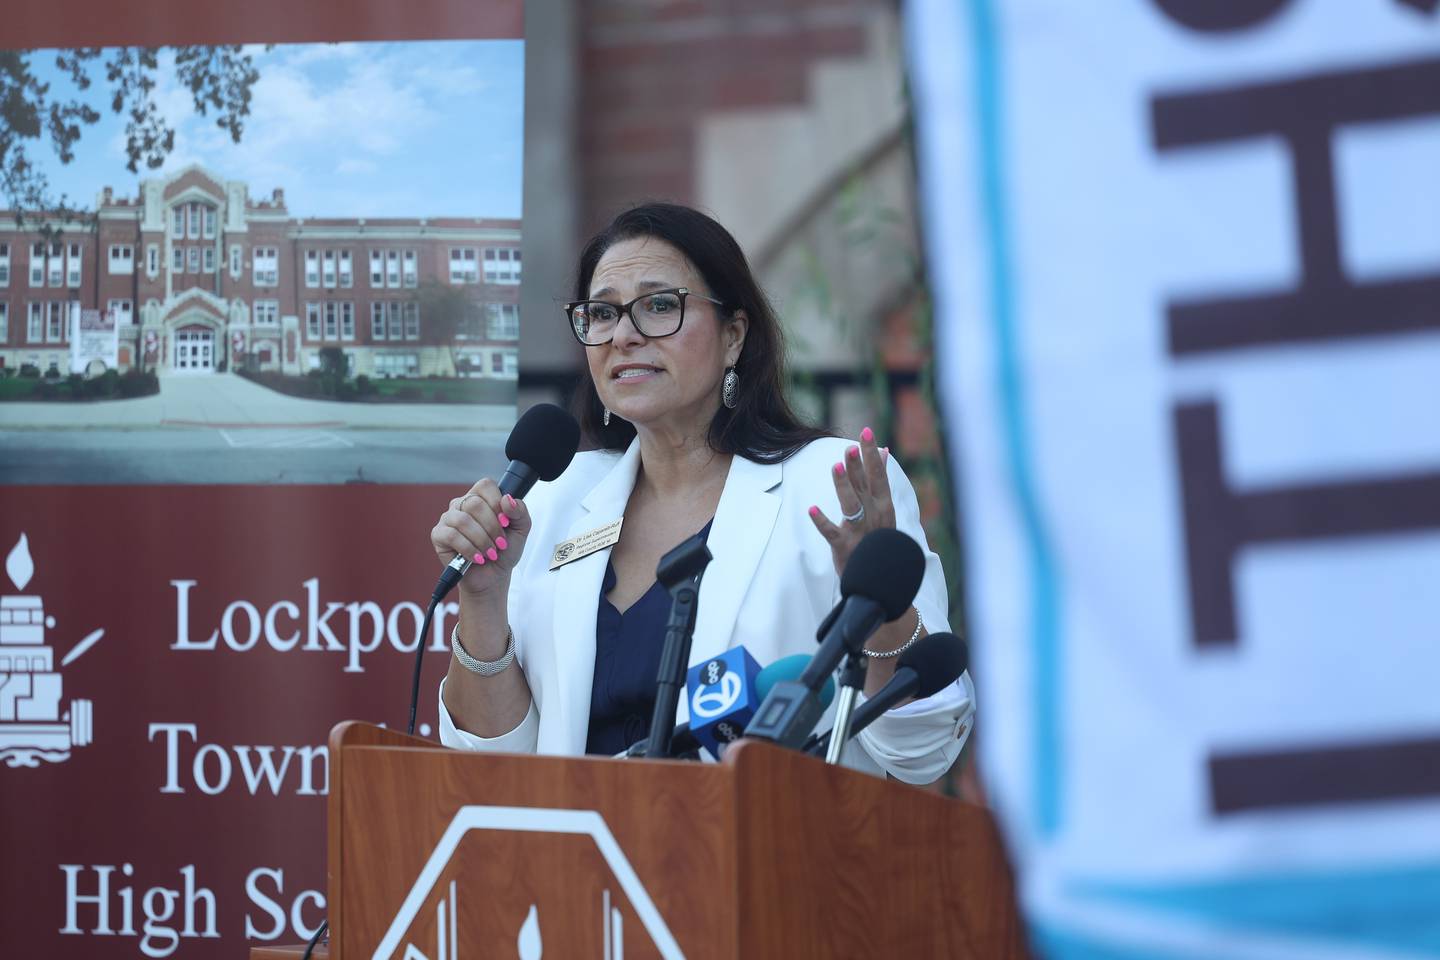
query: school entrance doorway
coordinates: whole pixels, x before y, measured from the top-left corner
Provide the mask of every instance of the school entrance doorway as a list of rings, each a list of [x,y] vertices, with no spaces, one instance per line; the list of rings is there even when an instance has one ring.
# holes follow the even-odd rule
[[[171,369],[179,373],[213,373],[215,368],[214,343],[214,332],[205,329],[191,328],[173,333],[173,354]]]

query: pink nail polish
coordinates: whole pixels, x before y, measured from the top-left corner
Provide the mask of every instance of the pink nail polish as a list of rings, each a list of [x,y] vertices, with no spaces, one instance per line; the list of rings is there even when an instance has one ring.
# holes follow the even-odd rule
[[[881,448],[882,460],[888,460],[890,452],[888,446]]]
[[[498,553],[495,547],[487,548],[486,555],[490,561],[494,561],[498,559]]]
[[[496,545],[499,550],[505,550],[508,546],[507,540],[502,536],[496,538]]]
[[[872,442],[875,437],[871,428],[867,427],[861,431],[860,437],[863,442]]]
[[[506,514],[502,513],[499,517],[499,523],[502,528],[508,528],[510,524],[510,519]]]
[[[474,560],[476,565],[482,566],[486,563],[485,556],[481,553],[476,553],[474,556]]]
[[[813,518],[818,516],[820,512],[818,506],[811,506],[808,511],[809,515]]]
[[[507,494],[505,498],[505,504],[507,508],[512,509],[516,506],[516,502],[515,498],[511,495]]]
[[[840,476],[844,475],[845,468],[843,463],[836,463],[833,469],[836,476]]]
[[[851,446],[847,452],[848,456],[853,459],[859,457],[860,453],[860,448],[857,446]]]

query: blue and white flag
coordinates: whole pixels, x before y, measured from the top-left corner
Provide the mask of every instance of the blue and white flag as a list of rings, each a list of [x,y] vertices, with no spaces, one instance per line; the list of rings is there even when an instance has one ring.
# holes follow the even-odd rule
[[[1437,0],[914,0],[907,11],[943,409],[962,508],[983,778],[1012,848],[1036,952],[1048,957],[1390,958],[1440,956],[1440,4]]]

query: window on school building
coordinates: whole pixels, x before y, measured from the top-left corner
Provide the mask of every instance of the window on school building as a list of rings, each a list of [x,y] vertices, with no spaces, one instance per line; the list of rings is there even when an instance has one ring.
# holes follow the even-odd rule
[[[398,251],[389,249],[386,253],[386,283],[388,287],[397,288],[401,285],[400,256]]]
[[[341,330],[341,338],[345,340],[355,340],[355,325],[354,306],[352,302],[340,302]]]
[[[520,249],[510,248],[489,248],[484,251],[484,278],[486,283],[497,284],[516,284],[520,283],[521,259]]]
[[[9,305],[7,301],[0,300],[0,344],[7,343],[9,338],[8,329],[8,319]]]
[[[274,247],[255,247],[253,253],[253,283],[258,286],[278,286],[278,250]]]
[[[408,249],[403,252],[403,286],[407,288],[416,288],[418,284],[418,262],[417,251]]]
[[[404,310],[404,334],[406,340],[417,340],[419,336],[419,304],[414,302],[407,302],[403,304]]]
[[[381,341],[386,339],[387,334],[386,310],[384,301],[373,301],[371,305],[371,337],[373,341]]]
[[[73,288],[80,287],[82,280],[82,269],[83,249],[80,243],[70,243],[68,247],[67,266],[67,286]]]
[[[37,242],[32,244],[30,256],[29,286],[34,287],[44,286],[45,274],[45,254],[46,248],[44,243]]]
[[[107,309],[118,325],[133,324],[133,313],[132,302],[127,299],[112,299],[108,301]]]
[[[324,305],[324,339],[332,341],[338,339],[338,304],[332,301],[327,301]]]
[[[512,304],[487,304],[486,308],[487,318],[487,338],[493,340],[519,340],[519,326],[518,305]]]
[[[305,264],[304,277],[306,288],[318,288],[320,284],[319,251],[315,250],[307,250],[305,254]]]
[[[147,245],[147,260],[146,265],[147,273],[151,278],[159,274],[159,245],[152,243]]]
[[[59,287],[63,285],[64,274],[63,246],[59,243],[53,243],[50,247],[47,263],[48,282],[50,287]]]
[[[184,266],[185,248],[176,246],[172,250],[172,258],[171,269],[172,273],[178,273],[183,272]]]
[[[200,271],[200,247],[189,247],[187,253],[188,272],[197,273]]]
[[[376,376],[385,377],[412,377],[418,375],[419,367],[419,358],[417,353],[377,353],[374,358],[374,370]]]
[[[304,305],[306,317],[306,330],[307,338],[318,341],[321,337],[320,318],[321,314],[320,303],[308,302]]]
[[[375,288],[384,287],[384,256],[383,251],[371,250],[369,254],[370,272],[370,285]]]
[[[208,273],[214,273],[216,268],[215,249],[213,246],[207,246],[203,248],[203,272]]]
[[[339,252],[339,264],[338,268],[339,278],[339,286],[342,288],[351,288],[353,284],[352,262],[351,251],[347,250],[343,250]]]
[[[108,273],[125,275],[134,273],[134,261],[133,246],[126,244],[114,244],[109,246]]]
[[[449,258],[449,275],[451,284],[479,283],[479,270],[476,250],[472,248],[457,249],[451,248]]]
[[[44,328],[44,318],[45,304],[31,301],[27,305],[27,341],[33,343],[43,342]]]
[[[47,324],[46,341],[53,343],[65,342],[68,325],[68,304],[63,301],[52,301],[47,304]]]
[[[275,300],[258,300],[254,302],[253,311],[254,324],[261,326],[277,326],[279,322],[279,302]]]
[[[230,246],[229,267],[229,271],[232,277],[238,280],[241,275],[243,259],[242,247],[237,244]]]
[[[325,250],[323,253],[323,284],[326,288],[331,289],[335,288],[337,284],[336,253],[332,250]]]
[[[8,243],[0,243],[0,287],[4,287],[9,286],[10,278],[10,248]]]

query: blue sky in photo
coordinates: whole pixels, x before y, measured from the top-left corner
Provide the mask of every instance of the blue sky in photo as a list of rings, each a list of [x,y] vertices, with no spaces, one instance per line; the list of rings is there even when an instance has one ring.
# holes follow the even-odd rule
[[[237,144],[208,117],[196,115],[190,93],[177,82],[171,53],[162,53],[155,97],[176,134],[174,149],[161,169],[133,174],[126,169],[124,120],[110,111],[102,59],[91,66],[92,85],[84,96],[103,116],[98,124],[84,129],[71,164],[62,164],[46,142],[40,149],[31,141],[26,149],[48,177],[53,193],[89,209],[104,186],[112,186],[118,196],[136,196],[141,178],[163,176],[198,161],[222,179],[246,181],[253,200],[268,199],[274,187],[282,188],[292,217],[521,217],[523,133],[523,40],[489,40],[387,43],[291,44],[251,48],[259,74],[241,143]],[[55,66],[54,51],[33,51],[30,67],[58,99],[73,96],[74,86]]]

